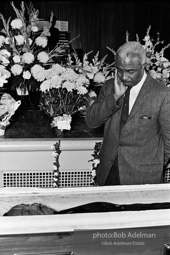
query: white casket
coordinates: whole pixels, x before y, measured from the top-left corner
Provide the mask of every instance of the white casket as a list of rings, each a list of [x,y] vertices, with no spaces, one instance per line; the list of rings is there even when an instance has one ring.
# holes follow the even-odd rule
[[[5,217],[2,215],[14,206],[22,203],[26,204],[41,203],[56,210],[61,210],[81,205],[92,202],[107,202],[117,204],[129,204],[140,203],[144,204],[161,203],[166,203],[170,202],[170,184],[166,184],[121,186],[109,187],[90,187],[90,181],[89,174],[91,170],[91,164],[89,161],[93,152],[95,143],[101,141],[101,138],[83,139],[61,139],[61,144],[60,167],[61,177],[60,188],[52,188],[53,172],[53,161],[54,159],[52,147],[59,139],[2,139],[0,143],[0,255],[57,255],[76,254],[78,255],[89,254],[144,255],[163,255],[165,249],[164,245],[170,243],[170,209],[149,210],[95,213],[90,213],[54,215],[14,216]]]
[[[66,254],[94,254],[144,254],[153,255],[164,254],[164,245],[170,243],[170,209],[166,209],[139,211],[130,211],[99,213],[86,213],[58,215],[12,216],[4,217],[3,214],[9,210],[12,206],[23,203],[28,204],[37,203],[41,203],[56,210],[60,210],[92,202],[109,202],[117,204],[132,204],[139,203],[150,204],[155,203],[170,202],[170,188],[169,184],[162,184],[158,185],[138,185],[114,187],[88,187],[64,188],[1,188],[0,193],[0,215],[0,254]],[[141,253],[136,253],[138,249]]]

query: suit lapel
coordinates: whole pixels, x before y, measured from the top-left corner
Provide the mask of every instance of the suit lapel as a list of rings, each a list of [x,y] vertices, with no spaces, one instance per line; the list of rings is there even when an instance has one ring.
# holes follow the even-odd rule
[[[145,102],[147,97],[148,97],[150,93],[152,80],[151,79],[149,75],[147,75],[147,77],[138,95],[134,104],[130,113],[128,117],[127,122],[135,116],[140,110],[142,106]]]

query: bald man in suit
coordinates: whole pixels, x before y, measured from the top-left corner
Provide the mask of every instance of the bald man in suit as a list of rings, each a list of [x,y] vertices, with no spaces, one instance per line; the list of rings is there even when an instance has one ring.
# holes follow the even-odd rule
[[[88,107],[86,115],[86,123],[91,128],[96,128],[104,124],[104,133],[103,142],[100,154],[100,164],[97,173],[97,185],[101,186],[106,185],[126,185],[149,184],[155,184],[162,183],[164,178],[163,168],[167,165],[170,155],[170,90],[166,85],[159,82],[148,74],[145,69],[146,54],[144,48],[139,42],[129,41],[122,45],[118,50],[115,57],[115,62],[116,66],[114,78],[107,80],[101,89],[100,93],[96,100]],[[130,87],[129,105],[128,116],[126,121],[120,129],[121,115],[125,92]]]

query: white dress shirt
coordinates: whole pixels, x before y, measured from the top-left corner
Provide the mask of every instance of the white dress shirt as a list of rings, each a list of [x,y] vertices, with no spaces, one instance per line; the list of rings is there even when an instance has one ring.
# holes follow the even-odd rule
[[[132,87],[130,91],[129,104],[129,113],[130,113],[135,102],[137,97],[144,82],[147,76],[146,72],[144,72],[143,76],[140,82],[136,85]]]

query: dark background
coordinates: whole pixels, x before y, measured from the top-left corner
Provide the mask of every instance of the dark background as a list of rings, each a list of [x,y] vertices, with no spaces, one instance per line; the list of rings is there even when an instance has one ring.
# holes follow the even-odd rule
[[[83,49],[83,53],[93,51],[93,53],[89,55],[92,56],[99,51],[102,58],[106,53],[108,55],[107,59],[109,63],[113,60],[113,56],[106,47],[107,46],[115,50],[123,43],[125,42],[126,36],[126,32],[128,31],[130,40],[136,40],[136,34],[138,34],[141,43],[146,33],[147,29],[151,24],[151,31],[150,35],[155,39],[158,31],[160,34],[160,39],[165,41],[165,45],[170,42],[170,2],[166,1],[121,1],[87,1],[32,1],[35,8],[39,10],[39,18],[43,19],[47,19],[52,11],[54,12],[58,20],[64,20],[69,22],[69,26],[70,38],[72,39],[76,37],[80,34],[79,38],[74,41],[71,45],[76,49]],[[7,18],[14,17],[14,12],[10,3],[10,1],[1,1],[0,6],[0,12]],[[170,49],[165,50],[165,56],[170,58]],[[14,1],[15,6],[19,8],[21,1]],[[30,1],[23,1],[28,3]],[[1,22],[0,27],[2,27]]]

